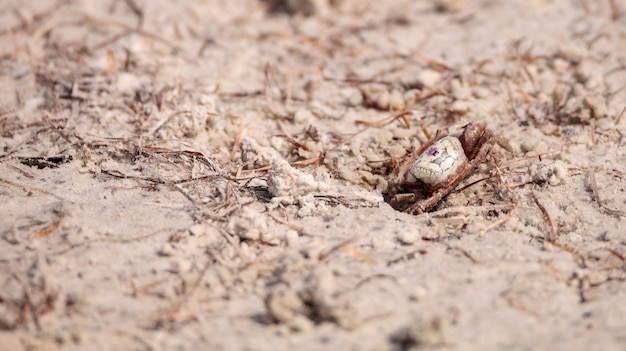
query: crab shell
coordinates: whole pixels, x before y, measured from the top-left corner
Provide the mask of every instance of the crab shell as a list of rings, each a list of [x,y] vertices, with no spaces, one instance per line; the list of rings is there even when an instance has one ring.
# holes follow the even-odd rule
[[[450,136],[446,136],[436,141],[422,153],[410,167],[405,176],[405,181],[410,184],[423,183],[428,189],[433,190],[451,185],[469,169],[469,162],[461,142],[458,137]]]

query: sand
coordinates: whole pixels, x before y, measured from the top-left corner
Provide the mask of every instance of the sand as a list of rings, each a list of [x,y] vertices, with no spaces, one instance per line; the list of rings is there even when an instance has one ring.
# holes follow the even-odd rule
[[[200,350],[527,350],[531,349],[622,350],[626,347],[626,154],[624,146],[626,95],[626,4],[622,1],[385,1],[327,0],[256,1],[59,1],[3,1],[0,5],[0,350]],[[440,129],[479,122],[512,147],[512,152],[495,145],[482,163],[429,213],[414,215],[393,210],[383,196],[413,153]]]

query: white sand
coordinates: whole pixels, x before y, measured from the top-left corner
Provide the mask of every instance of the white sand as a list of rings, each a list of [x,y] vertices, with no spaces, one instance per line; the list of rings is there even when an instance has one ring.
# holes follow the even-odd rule
[[[78,1],[5,1],[0,4],[0,350],[198,350],[410,350],[525,350],[529,349],[618,350],[626,349],[626,154],[624,150],[626,91],[626,4],[622,1],[389,1],[383,6],[380,1],[136,1],[142,16],[132,10],[133,1]],[[401,163],[437,129],[470,121],[481,122],[513,146],[514,155],[496,147],[482,167],[453,192],[431,213],[413,216],[393,210],[382,198],[387,182],[394,179],[392,157]],[[408,113],[392,122],[399,110]],[[37,159],[63,155],[65,159]]]

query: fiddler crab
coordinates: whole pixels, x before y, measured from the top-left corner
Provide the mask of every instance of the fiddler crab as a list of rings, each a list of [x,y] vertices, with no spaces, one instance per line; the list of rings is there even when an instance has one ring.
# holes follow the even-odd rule
[[[393,207],[398,210],[413,214],[419,214],[430,211],[462,181],[472,173],[486,158],[495,143],[512,153],[512,148],[507,142],[495,137],[492,132],[479,123],[471,122],[460,127],[457,131],[451,132],[446,128],[437,132],[436,136],[422,146],[400,170],[396,181],[390,182],[386,193],[386,200]]]

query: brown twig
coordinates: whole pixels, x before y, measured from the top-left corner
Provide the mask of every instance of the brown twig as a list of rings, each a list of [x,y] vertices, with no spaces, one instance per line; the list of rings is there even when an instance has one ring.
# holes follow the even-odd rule
[[[289,162],[289,165],[294,166],[306,166],[314,164],[320,164],[323,159],[323,155],[314,158],[296,161]],[[253,169],[245,170],[241,170],[241,174],[248,174],[256,172],[265,172],[271,170],[272,164],[267,166],[261,167]],[[240,178],[234,178],[231,180],[245,180],[250,179],[250,177],[245,177]],[[251,177],[252,179],[257,177]],[[230,180],[232,179],[226,178]]]
[[[137,236],[124,239],[106,238],[99,238],[91,240],[87,240],[82,242],[71,245],[64,249],[50,253],[50,256],[55,256],[64,254],[76,248],[97,243],[116,243],[123,244],[135,242],[154,236],[162,232],[171,230],[171,228],[163,228],[151,233]]]
[[[344,293],[348,293],[352,291],[355,291],[359,289],[363,286],[373,281],[381,279],[387,279],[392,281],[393,283],[398,284],[398,278],[390,274],[384,274],[378,273],[380,274],[375,274],[367,277],[361,280],[350,290],[344,292]]]
[[[169,280],[167,276],[166,278],[164,278],[158,279],[149,283],[144,284],[140,286],[136,286],[134,282],[132,280],[131,283],[131,291],[132,289],[131,296],[133,297],[137,297],[139,293],[143,293],[154,287],[159,285]]]
[[[135,0],[123,0],[126,4],[136,16],[137,16],[138,20],[137,26],[138,28],[142,26],[144,19],[144,15],[143,11],[140,6],[139,6]]]
[[[406,118],[407,115],[413,114],[413,111],[402,111],[384,119],[381,121],[375,122],[360,120],[356,120],[354,124],[360,125],[358,124],[364,125],[369,128],[369,127],[378,128],[382,128],[390,124],[399,119],[402,120],[406,129],[409,129],[410,127],[408,120]]]
[[[479,261],[469,254],[465,249],[458,247],[447,245],[447,251],[456,251],[460,252],[462,256],[467,257],[465,258],[469,259],[472,263],[477,264],[481,262]]]
[[[618,125],[622,117],[626,112],[626,105],[625,105],[618,116],[614,123],[614,125]]]
[[[7,33],[15,33],[20,29],[28,31],[29,27],[34,23],[43,21],[43,20],[51,15],[65,4],[71,2],[68,0],[59,0],[52,5],[48,8],[40,12],[33,15],[31,21],[27,22],[23,18],[20,24],[12,28],[6,29],[0,32],[0,35],[3,35]]]
[[[506,216],[499,220],[491,224],[482,230],[481,231],[479,235],[482,237],[483,236],[490,230],[500,225],[509,220],[520,207],[520,204],[517,204]]]
[[[531,189],[531,195],[534,201],[537,206],[541,211],[545,222],[548,224],[549,228],[549,232],[547,236],[546,235],[546,240],[549,242],[554,242],[556,239],[558,235],[557,231],[550,217],[548,212],[545,207],[544,207],[536,196],[534,192]]]
[[[513,204],[504,204],[500,205],[494,205],[472,206],[467,206],[451,207],[436,211],[430,212],[430,216],[437,217],[443,217],[447,216],[452,213],[471,212],[481,212],[495,210],[508,210],[514,208]]]
[[[102,19],[83,13],[75,13],[75,15],[80,18],[84,21],[97,25],[105,27],[110,26],[114,26],[123,29],[125,34],[126,32],[134,34],[150,39],[165,45],[173,49],[180,49],[177,45],[165,39],[157,34],[147,32],[138,28],[132,27],[124,23],[120,22],[113,21],[110,19]],[[91,52],[102,47],[104,47],[99,44],[88,50]]]

